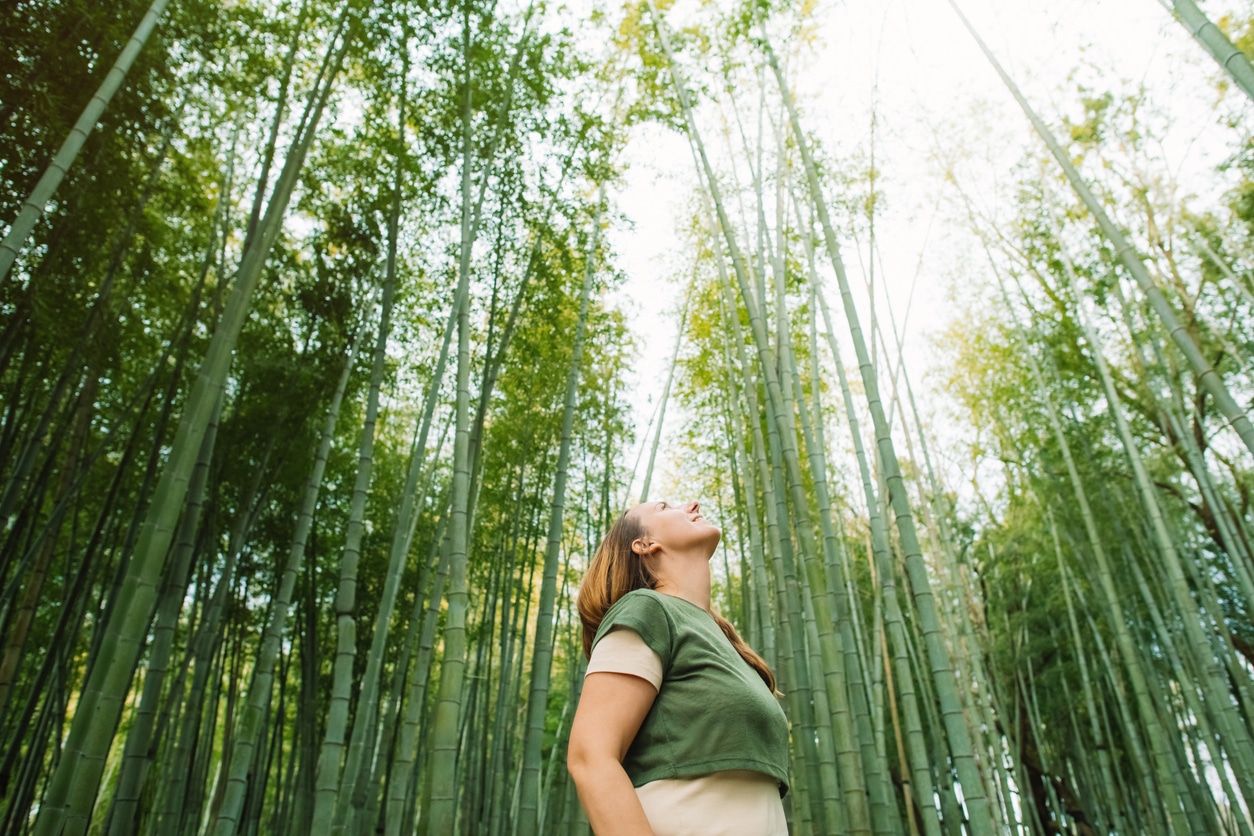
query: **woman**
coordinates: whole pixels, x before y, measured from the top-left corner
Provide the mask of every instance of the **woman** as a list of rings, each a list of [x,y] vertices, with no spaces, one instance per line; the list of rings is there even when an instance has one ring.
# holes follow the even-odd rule
[[[567,765],[596,836],[651,834],[658,836],[787,836],[781,797],[788,791],[788,723],[775,697],[775,679],[767,664],[743,641],[730,623],[710,611],[710,560],[720,539],[720,530],[701,516],[698,503],[647,502],[630,509],[613,525],[599,546],[580,589],[578,603],[589,666],[570,736]]]

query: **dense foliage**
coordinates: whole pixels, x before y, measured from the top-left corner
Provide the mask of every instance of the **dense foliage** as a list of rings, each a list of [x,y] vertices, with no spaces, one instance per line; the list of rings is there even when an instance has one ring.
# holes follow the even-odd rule
[[[0,71],[0,359],[0,833],[572,833],[588,831],[563,759],[584,665],[574,605],[582,566],[627,497],[651,495],[669,408],[685,418],[674,471],[723,521],[713,600],[776,670],[794,735],[789,821],[797,834],[1242,833],[1254,831],[1254,552],[1249,535],[1254,377],[1254,150],[1244,130],[1254,26],[1232,18],[1213,26],[1190,0],[1171,5],[1215,60],[1216,129],[1232,136],[1220,200],[1194,198],[1161,166],[1156,104],[1143,89],[1077,89],[1071,118],[1040,116],[1002,73],[1039,135],[1012,174],[1011,213],[993,214],[965,184],[973,161],[937,140],[948,183],[944,211],[978,263],[964,284],[968,313],[944,337],[952,433],[938,434],[921,413],[892,308],[858,318],[873,278],[841,253],[874,241],[880,172],[860,154],[823,145],[789,83],[811,56],[812,5],[634,3],[588,10],[522,3],[21,0],[5,9]],[[696,166],[670,369],[637,466],[630,376],[639,346],[614,295],[631,285],[606,230],[624,223],[614,197],[631,128],[647,121],[686,137]],[[966,457],[969,484],[953,483],[940,458]]]

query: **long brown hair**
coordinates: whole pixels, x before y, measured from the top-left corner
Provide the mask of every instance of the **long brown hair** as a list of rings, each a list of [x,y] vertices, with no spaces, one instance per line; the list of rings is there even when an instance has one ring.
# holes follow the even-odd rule
[[[636,589],[656,589],[657,579],[631,547],[633,542],[647,533],[638,518],[628,510],[611,526],[599,545],[585,575],[578,594],[577,605],[583,629],[582,637],[585,656],[590,657],[593,641],[606,613],[623,596]],[[768,664],[745,642],[731,622],[717,613],[709,611],[714,620],[737,652],[758,674],[772,692],[776,693],[776,679]]]

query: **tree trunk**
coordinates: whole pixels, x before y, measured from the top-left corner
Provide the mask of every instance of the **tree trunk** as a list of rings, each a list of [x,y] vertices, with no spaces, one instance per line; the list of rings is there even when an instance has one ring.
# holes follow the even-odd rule
[[[1208,53],[1238,87],[1250,98],[1254,100],[1254,69],[1249,60],[1205,14],[1192,0],[1170,0],[1175,18]],[[1159,0],[1165,5],[1165,0]]]
[[[951,5],[1033,125],[1039,135],[1059,164],[1072,187],[1090,212],[1102,233],[1111,243],[1120,262],[1137,283],[1162,321],[1165,329],[1184,355],[1190,366],[1231,426],[1249,450],[1254,454],[1254,425],[1228,390],[1223,380],[1210,365],[1149,274],[1139,254],[1109,216],[1076,169],[1069,156],[1030,105],[956,4],[955,0],[949,0]]]
[[[456,782],[462,695],[466,655],[466,613],[468,605],[467,569],[470,504],[469,413],[471,362],[469,300],[473,240],[471,190],[472,139],[471,130],[472,96],[470,10],[466,7],[463,17],[463,39],[465,100],[462,113],[461,232],[457,291],[454,304],[458,312],[458,338],[454,459],[450,535],[449,586],[440,680],[431,740],[431,760],[424,787],[420,833],[427,836],[455,833],[457,788]]]
[[[20,251],[67,172],[73,165],[81,149],[114,95],[120,87],[139,53],[164,13],[169,0],[153,0],[132,36],[95,92],[49,165],[24,203],[18,215],[0,242],[0,282],[8,275]]]
[[[37,836],[57,836],[62,832],[81,834],[87,827],[105,762],[133,676],[155,601],[161,570],[214,404],[223,390],[231,357],[267,256],[279,234],[281,222],[349,41],[346,34],[337,48],[333,48],[335,70],[317,96],[309,126],[290,151],[278,186],[266,210],[265,231],[256,245],[245,254],[226,309],[218,325],[179,424],[172,452],[157,487],[120,593],[104,629],[101,656],[85,684],[68,737],[41,804],[35,830]]]
[[[566,485],[574,417],[578,393],[590,297],[595,274],[606,189],[602,183],[585,258],[585,270],[565,392],[560,446],[553,492],[534,642],[531,683],[527,704],[522,770],[521,799],[517,828],[520,836],[535,836],[539,831],[542,754],[554,644],[554,613],[564,516]]]

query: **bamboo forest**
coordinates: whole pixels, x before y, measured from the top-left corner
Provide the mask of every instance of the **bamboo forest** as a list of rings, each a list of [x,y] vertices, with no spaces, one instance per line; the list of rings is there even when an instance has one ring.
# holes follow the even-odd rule
[[[711,563],[712,605],[773,668],[790,731],[789,833],[815,835],[1254,834],[1254,4],[1247,0],[1061,0],[1047,5],[948,0],[8,0],[0,14],[0,835],[591,834],[566,758],[587,664],[576,605],[582,576],[605,531],[637,501],[695,499],[723,533]]]

